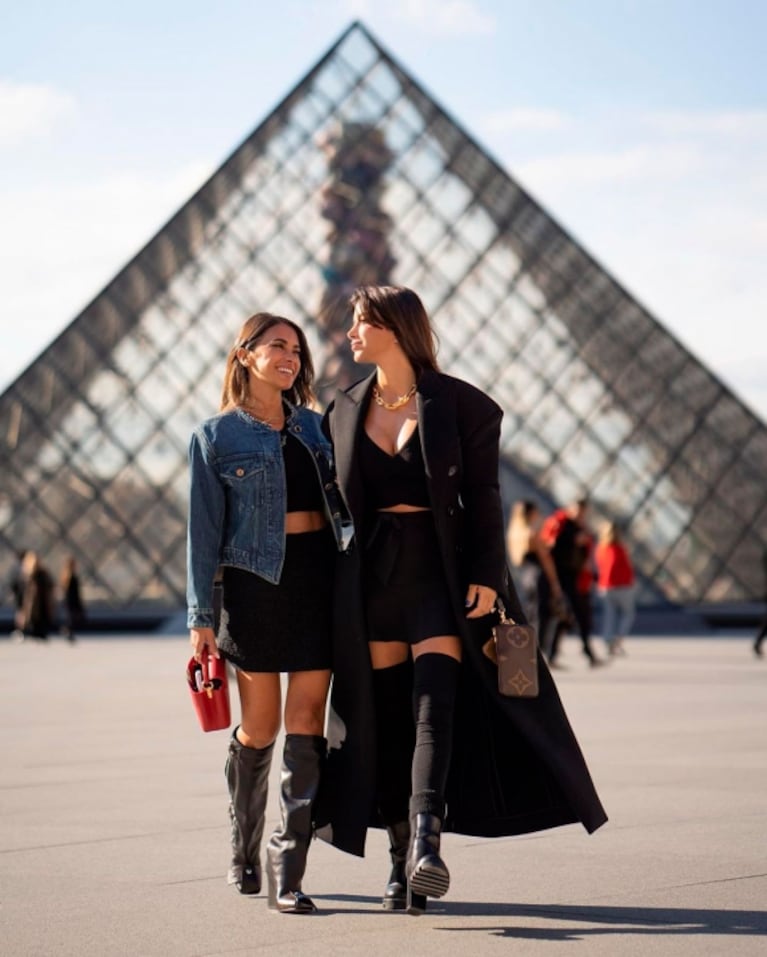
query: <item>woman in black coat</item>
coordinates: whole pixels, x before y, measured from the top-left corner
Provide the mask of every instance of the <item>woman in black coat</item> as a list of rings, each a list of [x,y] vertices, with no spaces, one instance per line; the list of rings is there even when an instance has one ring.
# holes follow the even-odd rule
[[[362,287],[353,295],[354,319],[348,334],[355,361],[376,364],[375,373],[335,397],[325,423],[333,441],[339,485],[356,527],[355,546],[340,560],[328,763],[315,815],[319,835],[347,852],[363,855],[367,826],[384,824],[389,832],[393,867],[383,907],[423,913],[427,896],[440,897],[448,890],[449,875],[439,849],[442,829],[483,836],[518,834],[581,820],[590,833],[607,820],[546,666],[539,655],[539,697],[530,700],[499,696],[495,666],[480,651],[494,620],[491,613],[499,594],[513,618],[524,620],[507,571],[498,467],[501,408],[475,386],[438,372],[430,323],[418,295],[401,287]]]

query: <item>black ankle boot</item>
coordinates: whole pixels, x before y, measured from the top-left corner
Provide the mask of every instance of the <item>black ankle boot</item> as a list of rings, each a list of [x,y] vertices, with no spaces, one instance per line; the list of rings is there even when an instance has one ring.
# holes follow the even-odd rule
[[[389,881],[384,891],[382,903],[385,910],[404,910],[407,905],[407,884],[405,871],[410,837],[410,823],[406,820],[386,827],[390,842],[390,854],[392,865]]]
[[[320,736],[288,734],[285,739],[280,794],[281,824],[271,837],[267,849],[268,906],[282,913],[310,913],[317,910],[312,900],[301,891],[301,884],[305,869],[308,849],[312,834],[312,805],[318,790],[321,767],[326,751],[326,739]]]
[[[273,748],[273,744],[261,749],[245,747],[236,739],[236,728],[230,742],[225,770],[230,796],[229,812],[231,825],[232,858],[227,877],[227,883],[236,885],[241,894],[258,894],[261,889],[262,879],[260,859],[260,847],[263,834],[269,775]]]
[[[428,813],[417,813],[411,820],[412,838],[406,867],[407,887],[407,909],[409,914],[420,915],[426,910],[426,896],[440,898],[448,891],[450,878],[448,870],[440,856],[440,839],[442,823],[438,816]]]

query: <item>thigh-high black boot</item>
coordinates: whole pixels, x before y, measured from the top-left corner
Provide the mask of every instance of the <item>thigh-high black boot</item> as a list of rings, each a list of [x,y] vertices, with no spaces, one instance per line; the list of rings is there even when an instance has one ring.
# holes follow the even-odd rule
[[[325,737],[300,734],[287,734],[285,738],[280,793],[281,823],[271,837],[267,849],[268,906],[283,913],[311,913],[317,909],[312,900],[302,892],[301,885],[305,870],[308,849],[312,834],[312,805],[318,791],[321,769],[326,752],[327,744]]]
[[[413,698],[416,723],[416,744],[414,750],[410,807],[411,839],[406,868],[407,884],[407,911],[412,914],[422,914],[426,907],[426,896],[441,897],[447,892],[449,885],[449,871],[440,856],[440,838],[444,814],[445,790],[451,755],[454,708],[460,663],[447,655],[428,653],[418,657],[414,664],[414,691]]]
[[[376,801],[381,818],[387,829],[390,844],[391,872],[382,899],[383,908],[387,910],[404,910],[406,906],[406,881],[405,868],[410,834],[408,801],[410,795],[411,773],[415,733],[412,709],[413,668],[409,659],[401,664],[373,671],[373,679],[376,725]]]
[[[263,834],[268,786],[268,780],[272,756],[273,744],[261,749],[245,747],[236,738],[236,728],[230,741],[225,770],[230,796],[229,812],[231,825],[232,858],[227,877],[228,883],[236,885],[241,894],[258,894],[261,889],[262,878],[260,860],[260,847]]]

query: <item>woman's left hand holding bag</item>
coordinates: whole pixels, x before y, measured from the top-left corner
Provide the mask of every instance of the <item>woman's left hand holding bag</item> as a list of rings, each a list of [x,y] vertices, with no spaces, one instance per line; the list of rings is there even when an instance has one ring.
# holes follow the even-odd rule
[[[470,584],[468,588],[465,602],[467,609],[471,609],[467,613],[466,618],[477,618],[482,617],[491,613],[494,607],[497,594],[495,590],[489,587],[475,584]]]
[[[194,659],[200,663],[207,647],[207,653],[212,656],[218,658],[220,657],[216,641],[214,630],[211,628],[192,628],[190,631],[190,643],[192,647]]]

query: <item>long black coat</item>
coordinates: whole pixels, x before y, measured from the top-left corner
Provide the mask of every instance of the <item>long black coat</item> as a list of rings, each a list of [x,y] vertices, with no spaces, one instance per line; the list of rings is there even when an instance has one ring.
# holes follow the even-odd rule
[[[469,384],[441,373],[425,372],[419,378],[416,398],[419,431],[432,511],[465,653],[455,712],[453,753],[447,789],[445,829],[480,836],[519,834],[580,821],[590,833],[607,820],[544,659],[539,656],[540,695],[534,699],[505,698],[498,693],[496,668],[480,651],[492,625],[491,618],[466,620],[464,601],[469,582],[494,587],[504,598],[508,612],[518,620],[525,620],[507,570],[502,509],[498,481],[498,449],[502,411],[489,397]],[[372,674],[364,622],[361,589],[360,547],[339,558],[337,581],[334,673],[328,733],[330,751],[315,815],[319,836],[346,851],[363,856],[367,826],[375,823],[375,739]],[[333,441],[339,485],[360,536],[365,516],[365,496],[356,455],[374,381],[372,376],[337,394],[327,414],[326,427]]]

